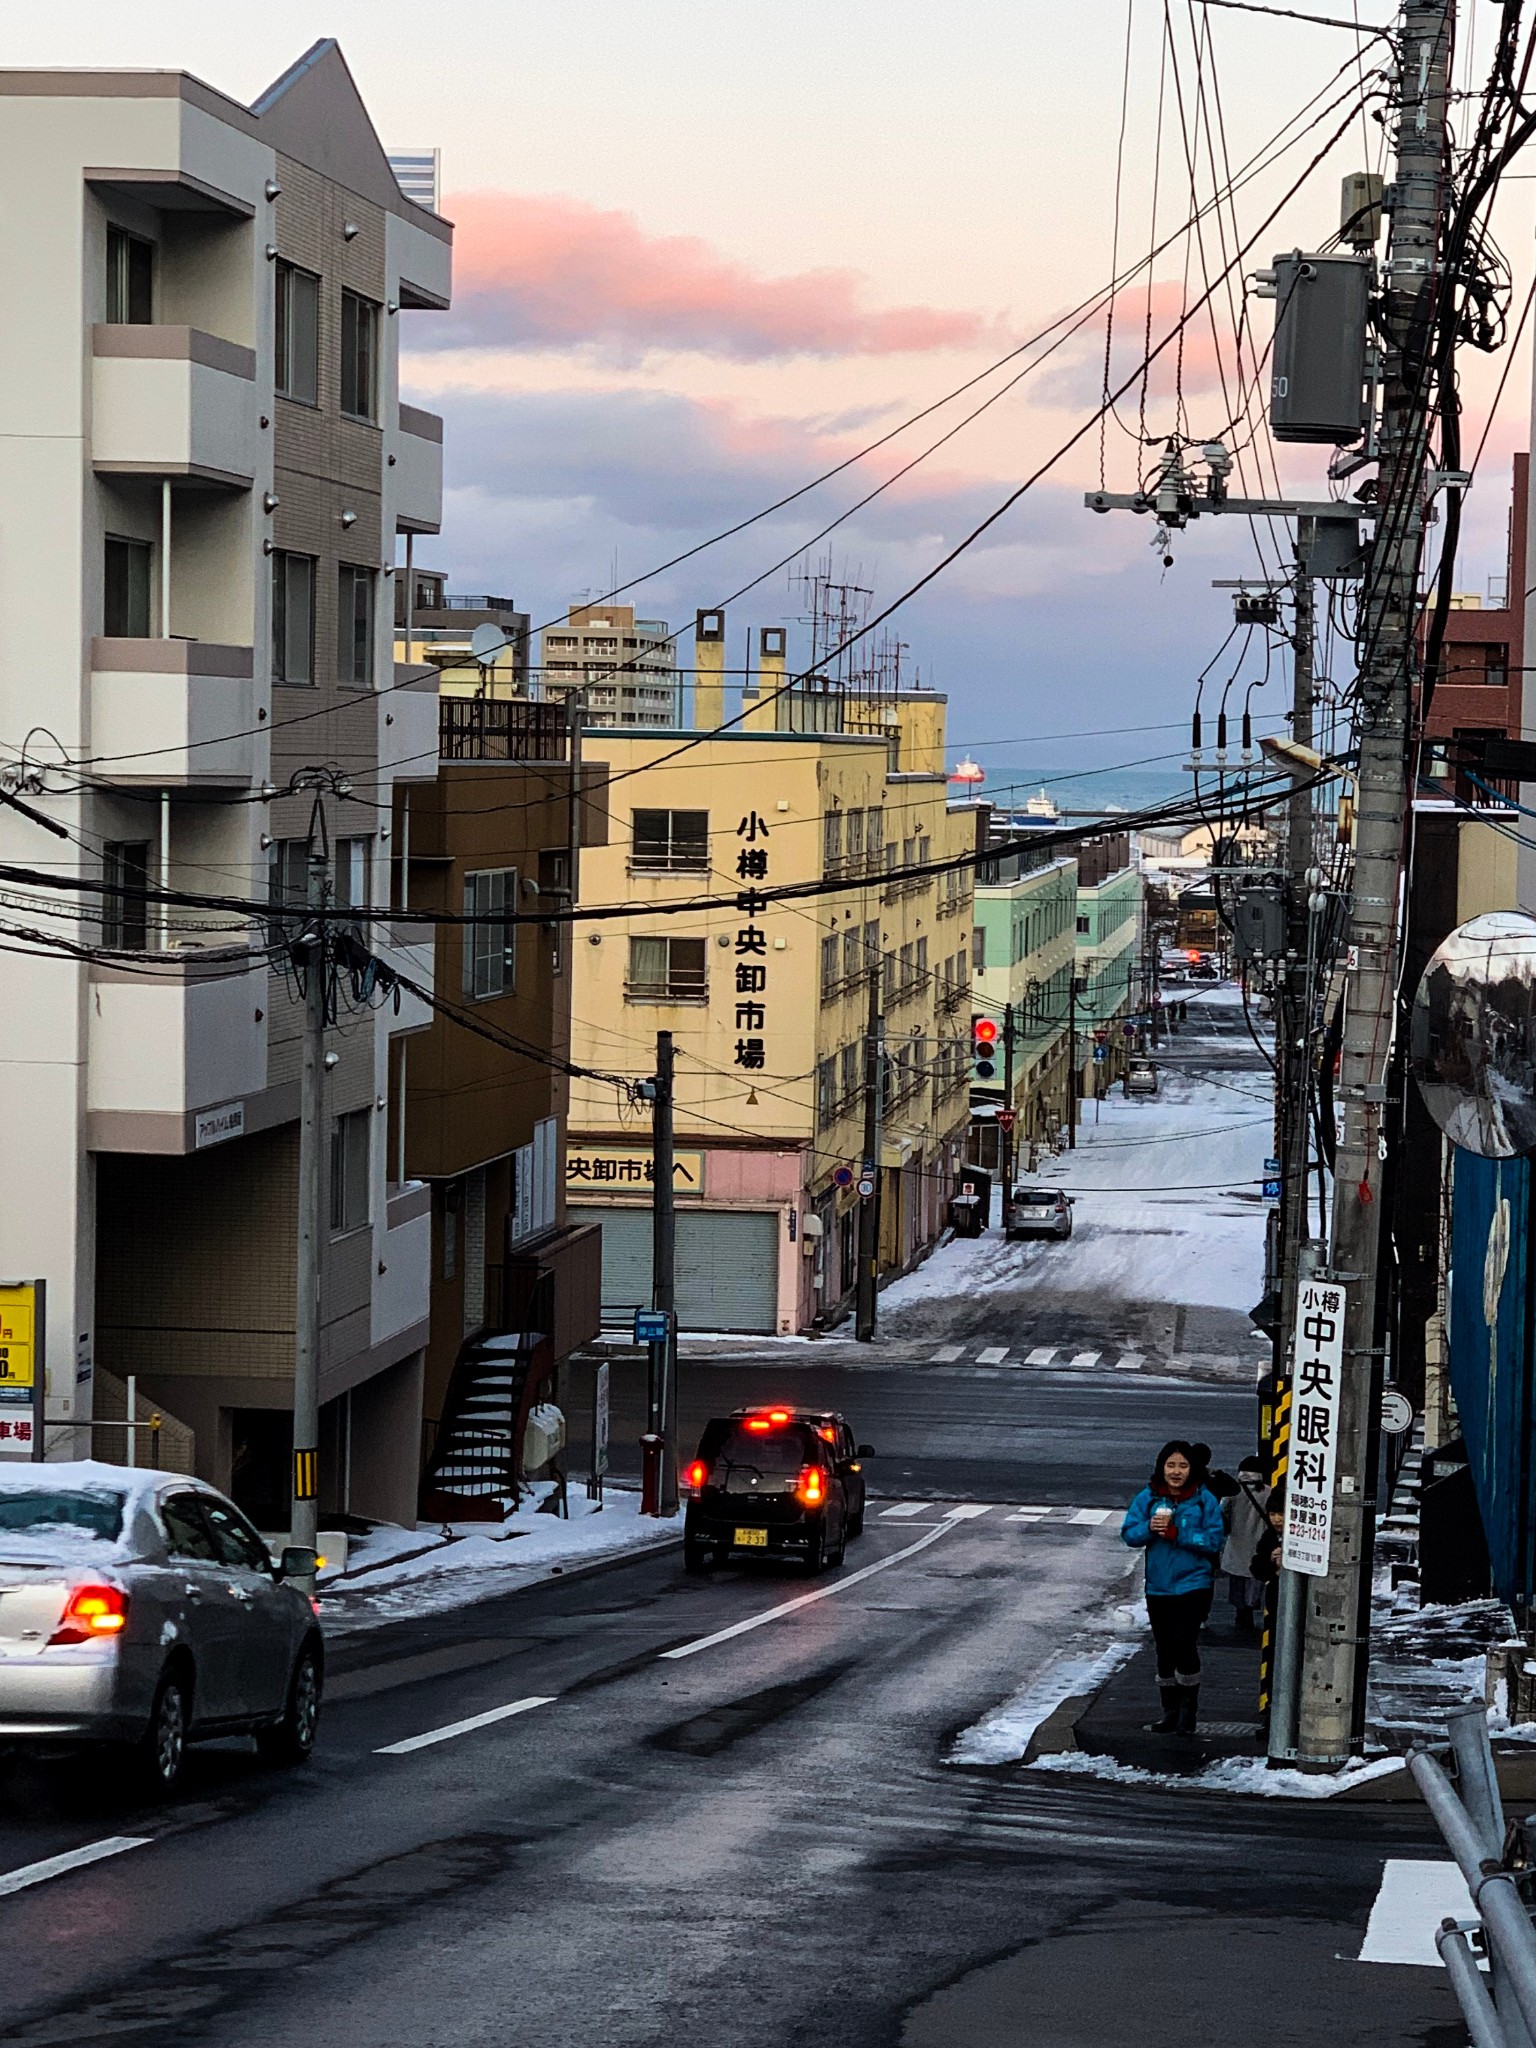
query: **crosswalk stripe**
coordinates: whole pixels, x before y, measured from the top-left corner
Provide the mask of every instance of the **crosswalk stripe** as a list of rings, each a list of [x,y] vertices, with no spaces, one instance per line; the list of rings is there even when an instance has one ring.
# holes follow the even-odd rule
[[[1123,1353],[1116,1363],[1116,1369],[1123,1370],[1139,1369],[1145,1362],[1144,1355],[1132,1352]]]
[[[994,1504],[963,1503],[952,1507],[944,1512],[943,1519],[947,1521],[963,1521],[977,1519],[990,1513]]]
[[[918,1501],[908,1501],[891,1506],[881,1510],[881,1518],[911,1518],[932,1507],[933,1503]]]
[[[1045,1518],[1053,1511],[1048,1507],[1024,1507],[1018,1509],[1006,1518],[1012,1522],[1035,1523]]]
[[[977,1363],[990,1366],[1000,1366],[1008,1356],[1008,1346],[984,1347],[978,1354]]]
[[[1074,1355],[1069,1362],[1071,1366],[1079,1368],[1091,1367],[1099,1362],[1101,1354],[1096,1351],[1083,1351]]]
[[[1106,1522],[1114,1511],[1110,1509],[1097,1509],[1085,1508],[1075,1511],[1070,1518],[1074,1524],[1085,1526],[1098,1526]]]
[[[934,1353],[930,1362],[941,1365],[955,1363],[962,1357],[964,1347],[959,1345],[945,1345],[938,1348]]]
[[[1050,1363],[1056,1355],[1055,1347],[1040,1347],[1030,1351],[1026,1362],[1031,1365],[1045,1365]]]

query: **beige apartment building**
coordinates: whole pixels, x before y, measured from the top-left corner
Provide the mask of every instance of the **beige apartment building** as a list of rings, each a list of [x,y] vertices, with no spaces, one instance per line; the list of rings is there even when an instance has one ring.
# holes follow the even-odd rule
[[[673,642],[666,621],[638,620],[631,605],[571,605],[564,626],[545,628],[541,635],[541,682],[544,695],[559,698],[578,688],[586,692],[587,718],[594,724],[619,727],[674,728],[680,720],[679,677],[675,667]]]
[[[928,691],[894,692],[877,704],[816,696],[813,720],[785,683],[784,629],[759,633],[761,671],[743,725],[722,733],[725,615],[700,614],[694,733],[587,729],[583,752],[610,774],[609,841],[582,857],[581,901],[649,905],[622,919],[582,927],[573,951],[572,1043],[582,1064],[639,1077],[653,1072],[657,1029],[675,1039],[679,1318],[683,1329],[794,1332],[840,1319],[854,1290],[869,987],[874,972],[883,1042],[878,1163],[881,1273],[903,1271],[937,1239],[961,1165],[968,1117],[971,873],[911,878],[898,871],[969,852],[975,817],[947,809],[943,697]],[[571,1221],[602,1224],[604,1310],[614,1320],[651,1298],[650,1119],[605,1082],[572,1081],[567,1176]],[[764,893],[790,883],[826,881],[832,889],[802,902],[768,900]],[[665,906],[701,895],[724,896],[725,907],[677,915]]]
[[[0,149],[7,199],[0,226],[10,276],[27,281],[0,313],[0,592],[9,618],[47,618],[48,634],[11,634],[0,648],[0,736],[63,842],[10,808],[0,813],[3,858],[58,877],[57,907],[26,918],[91,951],[13,954],[0,1024],[0,1105],[12,1164],[0,1202],[7,1275],[46,1279],[49,1453],[89,1450],[92,1413],[121,1413],[124,1382],[176,1423],[188,1460],[272,1528],[287,1521],[294,1342],[300,1011],[279,917],[268,932],[238,907],[300,895],[312,807],[321,805],[339,903],[388,902],[390,794],[398,769],[431,774],[437,750],[436,674],[420,689],[391,660],[396,536],[438,530],[442,423],[398,399],[401,317],[448,304],[451,228],[403,196],[336,43],[320,42],[249,107],[182,72],[0,72]],[[386,1141],[394,1041],[429,1024],[420,1001],[374,1007],[343,981],[328,1038],[322,1309],[322,1507],[414,1520],[429,1289],[428,1191],[396,1182]],[[425,986],[434,972],[431,931],[373,927],[373,946]],[[234,902],[227,912],[89,891],[161,884]],[[122,1438],[98,1429],[97,1454],[121,1456]]]

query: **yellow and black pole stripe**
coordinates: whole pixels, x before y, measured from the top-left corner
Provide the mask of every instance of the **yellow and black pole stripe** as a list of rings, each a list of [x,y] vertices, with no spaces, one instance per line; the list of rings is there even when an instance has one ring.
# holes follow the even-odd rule
[[[317,1498],[318,1486],[318,1451],[314,1449],[294,1449],[293,1496],[295,1500],[310,1500]]]
[[[1292,1393],[1289,1379],[1280,1383],[1271,1408],[1267,1409],[1268,1420],[1267,1445],[1270,1455],[1270,1483],[1272,1488],[1287,1477]],[[1258,1700],[1259,1712],[1264,1715],[1269,1711],[1277,1600],[1278,1580],[1271,1580],[1265,1587]]]

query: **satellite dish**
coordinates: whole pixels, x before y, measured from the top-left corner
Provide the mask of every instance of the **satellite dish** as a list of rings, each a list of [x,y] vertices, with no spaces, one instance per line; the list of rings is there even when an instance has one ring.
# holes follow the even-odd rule
[[[1484,1158],[1505,1159],[1536,1152],[1536,918],[1518,911],[1479,914],[1449,935],[1429,961],[1414,999],[1410,1044],[1413,1071],[1428,1110],[1441,1131],[1460,1148]]]
[[[471,651],[476,661],[483,664],[491,662],[503,650],[512,644],[512,637],[502,628],[488,621],[475,626],[471,638]]]

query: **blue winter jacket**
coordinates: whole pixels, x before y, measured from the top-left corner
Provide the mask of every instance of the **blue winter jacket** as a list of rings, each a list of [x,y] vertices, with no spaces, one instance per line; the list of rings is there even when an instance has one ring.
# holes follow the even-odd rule
[[[1174,1509],[1176,1534],[1171,1538],[1153,1533],[1150,1520],[1156,1504],[1169,1498],[1145,1487],[1135,1496],[1125,1515],[1120,1536],[1128,1546],[1146,1550],[1145,1591],[1150,1598],[1206,1590],[1213,1585],[1217,1561],[1225,1543],[1226,1529],[1221,1507],[1210,1491],[1202,1487],[1184,1502],[1170,1503]]]

